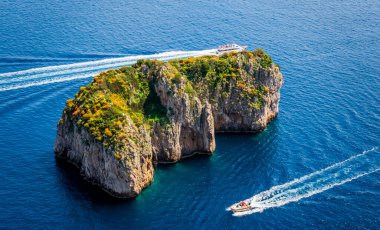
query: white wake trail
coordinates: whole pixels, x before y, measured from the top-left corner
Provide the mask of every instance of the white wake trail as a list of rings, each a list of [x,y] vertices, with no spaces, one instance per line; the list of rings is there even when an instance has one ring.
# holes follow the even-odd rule
[[[190,51],[173,51],[149,55],[140,55],[117,58],[113,58],[95,61],[77,63],[65,65],[44,67],[14,72],[0,74],[0,91],[5,91],[12,90],[34,86],[55,83],[90,77],[104,70],[134,64],[137,60],[142,59],[148,60],[149,59],[155,59],[167,61],[178,58],[193,57],[207,55],[212,55],[216,53],[216,49],[208,49],[210,50]]]
[[[281,185],[275,186],[267,190],[257,194],[243,201],[250,203],[253,208],[248,211],[234,213],[234,216],[241,216],[264,211],[265,209],[279,207],[291,202],[295,202],[300,200],[325,191],[332,188],[346,183],[372,173],[376,172],[380,170],[380,155],[377,147],[372,149],[351,157],[341,162],[336,163],[328,167]],[[229,210],[235,204],[226,209]]]
[[[125,61],[127,62],[113,63],[105,65],[94,66],[77,68],[69,69],[65,69],[57,71],[47,72],[37,74],[29,75],[22,75],[24,76],[10,78],[0,79],[0,85],[3,84],[7,84],[15,82],[20,82],[28,80],[41,79],[46,77],[50,77],[68,75],[79,73],[84,73],[89,71],[93,72],[97,70],[102,70],[110,68],[113,68],[126,65],[130,65],[136,62],[132,61]]]
[[[130,61],[142,59],[158,59],[167,57],[167,58],[179,56],[192,56],[212,54],[216,53],[216,49],[208,49],[210,50],[192,51],[170,51],[157,54],[129,56],[117,58],[112,58],[94,61],[83,62],[64,65],[36,68],[25,70],[14,72],[4,73],[0,74],[0,78],[3,77],[12,77],[27,74],[45,72],[55,71],[59,71],[64,69],[68,69],[79,68],[85,66],[93,66],[105,64],[121,62],[126,61]]]
[[[85,74],[69,76],[68,77],[56,78],[49,79],[40,81],[37,81],[25,84],[17,84],[8,86],[0,87],[0,92],[2,91],[6,91],[19,89],[32,87],[33,86],[37,86],[55,83],[65,82],[70,81],[93,77],[94,75],[98,73],[99,72],[95,72],[93,73]]]

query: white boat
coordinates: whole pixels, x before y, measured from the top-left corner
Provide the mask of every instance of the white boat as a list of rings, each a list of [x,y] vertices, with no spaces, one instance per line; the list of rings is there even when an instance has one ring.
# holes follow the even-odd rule
[[[222,45],[217,48],[217,54],[220,54],[233,51],[242,52],[240,51],[246,50],[244,49],[248,46],[242,46],[235,44],[224,44],[226,45]]]
[[[247,211],[252,209],[252,206],[249,204],[243,201],[241,202],[240,202],[237,204],[231,207],[230,210],[233,212],[240,212]]]

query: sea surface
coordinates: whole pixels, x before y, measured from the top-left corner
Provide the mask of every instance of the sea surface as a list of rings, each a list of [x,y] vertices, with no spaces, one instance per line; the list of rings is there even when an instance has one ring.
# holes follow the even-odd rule
[[[380,53],[380,0],[285,1],[261,0],[178,1],[174,0],[146,1],[120,1],[0,0],[0,229],[237,229],[378,229],[380,225]],[[130,64],[140,57],[166,59],[209,53],[219,45],[232,42],[249,46],[249,50],[263,47],[281,67],[284,78],[279,115],[263,132],[255,135],[218,135],[216,139],[217,147],[213,157],[192,157],[173,165],[158,166],[155,171],[154,183],[135,199],[119,200],[110,197],[99,189],[83,180],[75,167],[55,159],[53,149],[57,123],[67,100],[73,96],[81,86],[89,83],[93,75],[104,69]],[[238,218],[225,209],[238,201],[251,198],[261,200],[262,207]]]

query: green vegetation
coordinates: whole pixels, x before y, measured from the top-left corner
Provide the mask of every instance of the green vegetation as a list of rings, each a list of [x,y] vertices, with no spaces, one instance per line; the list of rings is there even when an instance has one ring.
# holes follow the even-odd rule
[[[103,72],[96,76],[92,82],[88,86],[80,88],[79,92],[75,95],[75,99],[68,99],[65,113],[72,117],[80,127],[86,127],[95,138],[100,141],[111,142],[114,140],[127,138],[127,134],[123,132],[119,132],[123,127],[126,117],[129,116],[138,127],[144,123],[143,106],[149,93],[149,81],[145,76],[132,67],[123,67],[119,69]]]
[[[167,116],[167,111],[165,107],[161,104],[159,96],[155,92],[153,86],[154,88],[152,81],[149,85],[149,88],[150,92],[148,96],[144,105],[144,114],[146,118],[150,123],[154,122],[158,122],[163,125],[169,123],[169,120]]]
[[[228,97],[230,89],[234,87],[240,88],[241,92],[241,96],[250,101],[250,105],[258,109],[260,109],[263,104],[263,98],[266,93],[268,93],[268,89],[264,89],[249,77],[246,76],[250,75],[245,71],[261,68],[269,68],[272,64],[272,60],[269,55],[265,53],[262,49],[258,48],[254,52],[244,51],[240,53],[234,52],[226,53],[220,56],[208,56],[175,60],[168,62],[175,68],[187,79],[193,83],[186,85],[185,93],[193,93],[195,92],[202,93],[209,97],[210,101],[216,103],[219,96]]]
[[[154,84],[159,77],[164,77],[178,88],[180,93],[207,99],[212,103],[221,95],[226,98],[230,95],[232,89],[237,90],[242,98],[246,98],[250,106],[260,110],[263,103],[263,97],[268,93],[269,89],[258,84],[247,71],[255,70],[259,68],[269,68],[272,64],[272,60],[262,49],[258,49],[253,52],[244,51],[240,53],[232,52],[219,56],[208,56],[175,60],[166,63],[154,60],[150,61],[139,60],[135,65],[107,71],[95,76],[92,82],[88,85],[80,88],[74,99],[69,99],[66,104],[65,112],[79,127],[87,129],[96,140],[103,142],[107,145],[129,138],[125,128],[129,116],[135,126],[148,125],[155,123],[168,124],[167,109],[162,105],[159,97],[154,90]],[[174,93],[169,90],[167,94]]]
[[[260,58],[261,60],[259,61],[260,65],[264,68],[267,68],[271,66],[272,64],[272,60],[270,56],[264,52],[264,50],[260,48],[259,48],[257,49],[253,52],[253,54],[254,56]]]

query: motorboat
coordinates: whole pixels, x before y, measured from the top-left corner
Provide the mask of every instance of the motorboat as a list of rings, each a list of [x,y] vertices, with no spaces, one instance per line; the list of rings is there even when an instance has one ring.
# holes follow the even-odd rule
[[[240,52],[246,49],[247,46],[242,46],[235,44],[224,44],[226,45],[222,45],[217,48],[217,54],[220,54],[228,52],[235,51]]]
[[[252,209],[252,206],[249,204],[243,201],[242,201],[237,204],[231,207],[230,210],[233,212],[240,212],[247,211]]]

